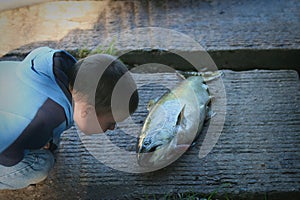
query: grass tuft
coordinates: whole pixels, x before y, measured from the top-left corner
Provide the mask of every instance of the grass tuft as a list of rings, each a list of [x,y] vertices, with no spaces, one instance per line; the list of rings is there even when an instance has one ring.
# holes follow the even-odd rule
[[[88,48],[84,47],[78,49],[75,56],[78,59],[82,59],[90,55],[97,54],[103,54],[116,55],[115,43],[115,39],[113,39],[106,48],[104,45],[101,45],[99,46],[93,50],[89,50]]]

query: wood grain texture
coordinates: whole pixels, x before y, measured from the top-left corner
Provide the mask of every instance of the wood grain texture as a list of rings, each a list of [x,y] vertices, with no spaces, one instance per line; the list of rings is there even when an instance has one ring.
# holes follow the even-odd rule
[[[236,196],[240,199],[252,199],[263,198],[266,193],[271,199],[279,199],[284,198],[295,199],[299,198],[300,182],[300,83],[296,72],[287,70],[277,71],[258,70],[241,72],[235,72],[226,70],[222,78],[226,92],[226,115],[223,129],[217,143],[209,154],[203,158],[199,159],[199,150],[203,141],[203,134],[197,141],[184,155],[172,164],[158,171],[142,174],[127,173],[113,169],[94,158],[87,150],[80,139],[76,130],[72,128],[64,133],[59,151],[56,156],[57,160],[55,167],[50,176],[44,183],[38,185],[32,190],[8,191],[0,192],[0,198],[12,199],[21,195],[25,197],[71,199],[142,199],[151,194],[161,197],[167,194],[193,191],[200,194],[208,194],[217,189],[220,195],[227,193],[232,196]],[[169,87],[176,85],[180,79],[173,73],[159,73],[157,74],[139,74],[137,80],[141,97],[141,104],[133,118],[135,124],[142,124],[147,113],[145,109],[147,99],[164,94],[166,90],[161,83],[167,83]],[[105,134],[112,140],[112,145],[116,145],[121,149],[131,152],[135,150],[134,126],[125,130],[132,130],[131,134],[124,134],[120,128],[126,128],[126,123],[116,130]],[[118,152],[111,151],[109,144],[103,153],[108,157],[118,156]],[[92,144],[96,141],[85,139],[85,144]]]

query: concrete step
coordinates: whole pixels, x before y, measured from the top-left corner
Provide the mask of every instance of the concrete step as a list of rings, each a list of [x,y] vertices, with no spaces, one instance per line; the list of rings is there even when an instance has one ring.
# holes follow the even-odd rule
[[[289,68],[298,70],[300,62],[299,44],[300,40],[299,34],[300,30],[300,4],[298,0],[283,1],[277,0],[273,1],[269,0],[239,1],[198,0],[160,1],[140,0],[142,1],[55,1],[12,10],[7,10],[0,13],[2,22],[0,26],[1,40],[1,54],[8,54],[8,56],[23,56],[36,47],[43,45],[48,45],[55,48],[60,48],[75,52],[82,48],[93,49],[99,44],[106,45],[106,41],[116,40],[115,49],[120,52],[129,51],[138,47],[135,42],[136,36],[132,29],[146,27],[157,27],[169,29],[185,34],[193,39],[209,52],[219,67],[223,69],[243,70],[256,68],[279,69]],[[187,52],[194,52],[190,43],[181,40],[182,37],[170,37],[166,50],[174,49]],[[141,46],[155,49],[160,47],[154,45],[164,42],[159,34],[147,39],[139,38],[147,43]],[[124,41],[124,31],[130,32],[132,36]],[[136,57],[136,62],[142,62],[136,54],[132,55]],[[177,68],[185,67],[178,64]]]
[[[117,129],[101,135],[83,137],[73,128],[65,132],[62,137],[61,146],[56,156],[56,164],[48,179],[34,188],[15,191],[0,191],[0,199],[65,199],[162,199],[167,196],[187,193],[206,196],[217,190],[217,194],[223,198],[227,196],[234,199],[299,199],[300,194],[300,84],[297,73],[291,70],[279,70],[275,71],[263,70],[236,72],[225,70],[222,79],[226,93],[226,100],[217,98],[213,105],[218,117],[225,114],[225,120],[221,134],[212,150],[205,157],[199,157],[199,150],[206,145],[205,137],[209,132],[203,133],[194,146],[189,149],[185,154],[172,164],[160,170],[148,173],[131,173],[118,170],[107,161],[113,160],[118,162],[119,166],[124,167],[128,161],[121,152],[134,153],[137,133],[147,114],[146,105],[149,99],[161,95],[166,91],[166,87],[174,87],[180,80],[176,74],[172,73],[140,74],[135,75],[141,98],[140,106],[134,115],[133,120],[137,126],[132,126],[126,123],[119,125]],[[222,93],[222,88],[212,81],[209,86],[214,93]],[[214,124],[218,128],[222,128],[222,124]],[[114,150],[116,145],[119,150]],[[212,126],[213,122],[208,126]]]

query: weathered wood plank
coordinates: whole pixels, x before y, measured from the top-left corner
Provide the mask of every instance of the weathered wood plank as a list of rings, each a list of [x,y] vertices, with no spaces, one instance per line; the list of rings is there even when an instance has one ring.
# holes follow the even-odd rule
[[[224,71],[223,81],[225,86],[227,102],[226,107],[226,117],[222,133],[217,143],[209,154],[203,158],[199,158],[199,150],[204,138],[204,134],[198,139],[196,145],[192,147],[177,161],[165,168],[154,172],[142,174],[127,173],[113,169],[93,157],[84,146],[74,127],[64,133],[62,138],[61,147],[57,155],[57,163],[49,178],[43,183],[30,190],[26,189],[18,191],[0,191],[0,199],[13,199],[20,196],[29,198],[90,199],[123,199],[144,198],[148,195],[153,194],[165,196],[165,194],[192,191],[198,193],[208,194],[217,189],[219,194],[228,193],[230,197],[237,195],[241,198],[254,198],[263,197],[266,192],[271,199],[298,199],[300,194],[300,84],[296,71],[268,71],[256,70],[243,72]],[[150,74],[146,75],[140,74],[137,82],[144,85],[139,88],[141,96],[141,106],[135,114],[133,118],[136,124],[142,124],[147,113],[145,109],[147,99],[165,93],[165,88],[161,86],[164,82],[173,87],[178,82],[178,78],[173,74]],[[119,153],[112,151],[114,145],[132,153],[135,149],[136,136],[135,126],[127,129],[132,130],[131,134],[126,134],[120,130],[127,125],[123,123],[117,130],[106,134],[113,143],[100,152],[109,157],[115,156]],[[84,143],[95,144],[94,138],[84,137]],[[120,165],[126,161],[119,160]],[[101,144],[102,140],[95,143]]]

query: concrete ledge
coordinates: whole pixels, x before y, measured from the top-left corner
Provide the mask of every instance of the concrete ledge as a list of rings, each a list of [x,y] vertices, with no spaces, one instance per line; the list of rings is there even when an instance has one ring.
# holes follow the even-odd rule
[[[300,73],[300,49],[266,49],[262,50],[256,49],[237,49],[235,50],[211,50],[207,52],[211,57],[219,69],[228,69],[236,71],[259,69],[265,69],[278,70],[282,69],[291,70],[295,70]],[[120,59],[131,68],[137,65],[152,63],[160,63],[171,67],[177,70],[190,71],[196,70],[192,65],[182,58],[179,58],[177,55],[166,50],[149,49],[129,51],[124,49],[116,52],[116,55],[121,55]],[[0,60],[21,60],[31,51],[25,52],[12,52],[0,58]],[[178,50],[176,51],[185,54],[189,54],[189,56],[199,56],[199,51],[186,51]],[[76,50],[72,49],[66,50],[79,59],[79,49]],[[93,49],[87,49],[87,51],[91,51]],[[128,52],[123,55],[122,52]]]
[[[299,71],[300,61],[299,51],[300,47],[300,40],[299,35],[300,29],[299,20],[300,4],[298,0],[283,1],[277,0],[273,1],[269,0],[237,1],[233,0],[225,1],[212,0],[208,1],[187,0],[171,1],[163,0],[158,2],[154,1],[143,0],[139,1],[57,1],[6,11],[0,13],[5,23],[0,24],[2,39],[0,43],[3,48],[1,52],[7,56],[2,59],[20,59],[35,48],[44,45],[67,50],[76,55],[79,49],[85,48],[89,50],[93,49],[98,45],[103,45],[110,39],[117,38],[118,44],[116,50],[121,52],[139,49],[135,44],[133,37],[125,39],[119,36],[122,32],[144,27],[158,27],[180,32],[188,36],[200,44],[212,57],[220,69],[244,70],[255,69],[294,69]],[[145,57],[156,60],[168,60],[171,66],[181,69],[190,70],[189,66],[184,63],[173,61],[173,57],[166,53],[157,54],[155,47],[149,51],[136,51],[123,59],[130,64],[142,63]],[[184,43],[177,37],[169,39],[170,46],[166,50],[173,49],[193,54],[190,43]],[[146,47],[158,44],[165,38],[160,35],[152,35],[150,40],[145,41]],[[53,18],[53,13],[61,18]],[[78,12],[79,8],[83,12]],[[50,10],[54,12],[45,12]]]
[[[211,57],[215,63],[218,69],[228,69],[238,71],[257,69],[271,69],[275,70],[282,69],[290,69],[295,70],[300,72],[300,50],[296,49],[267,49],[263,50],[255,49],[238,49],[234,50],[209,50],[208,53]],[[122,61],[131,66],[133,64],[138,65],[150,63],[159,63],[167,65],[172,67],[178,70],[188,70],[186,71],[196,70],[192,65],[185,60],[179,57],[173,53],[167,51],[153,50],[138,50],[136,51],[132,51],[120,57]],[[185,51],[185,52],[178,50],[181,54],[189,54],[189,56],[199,57],[200,54],[201,56],[201,52],[195,51]]]

